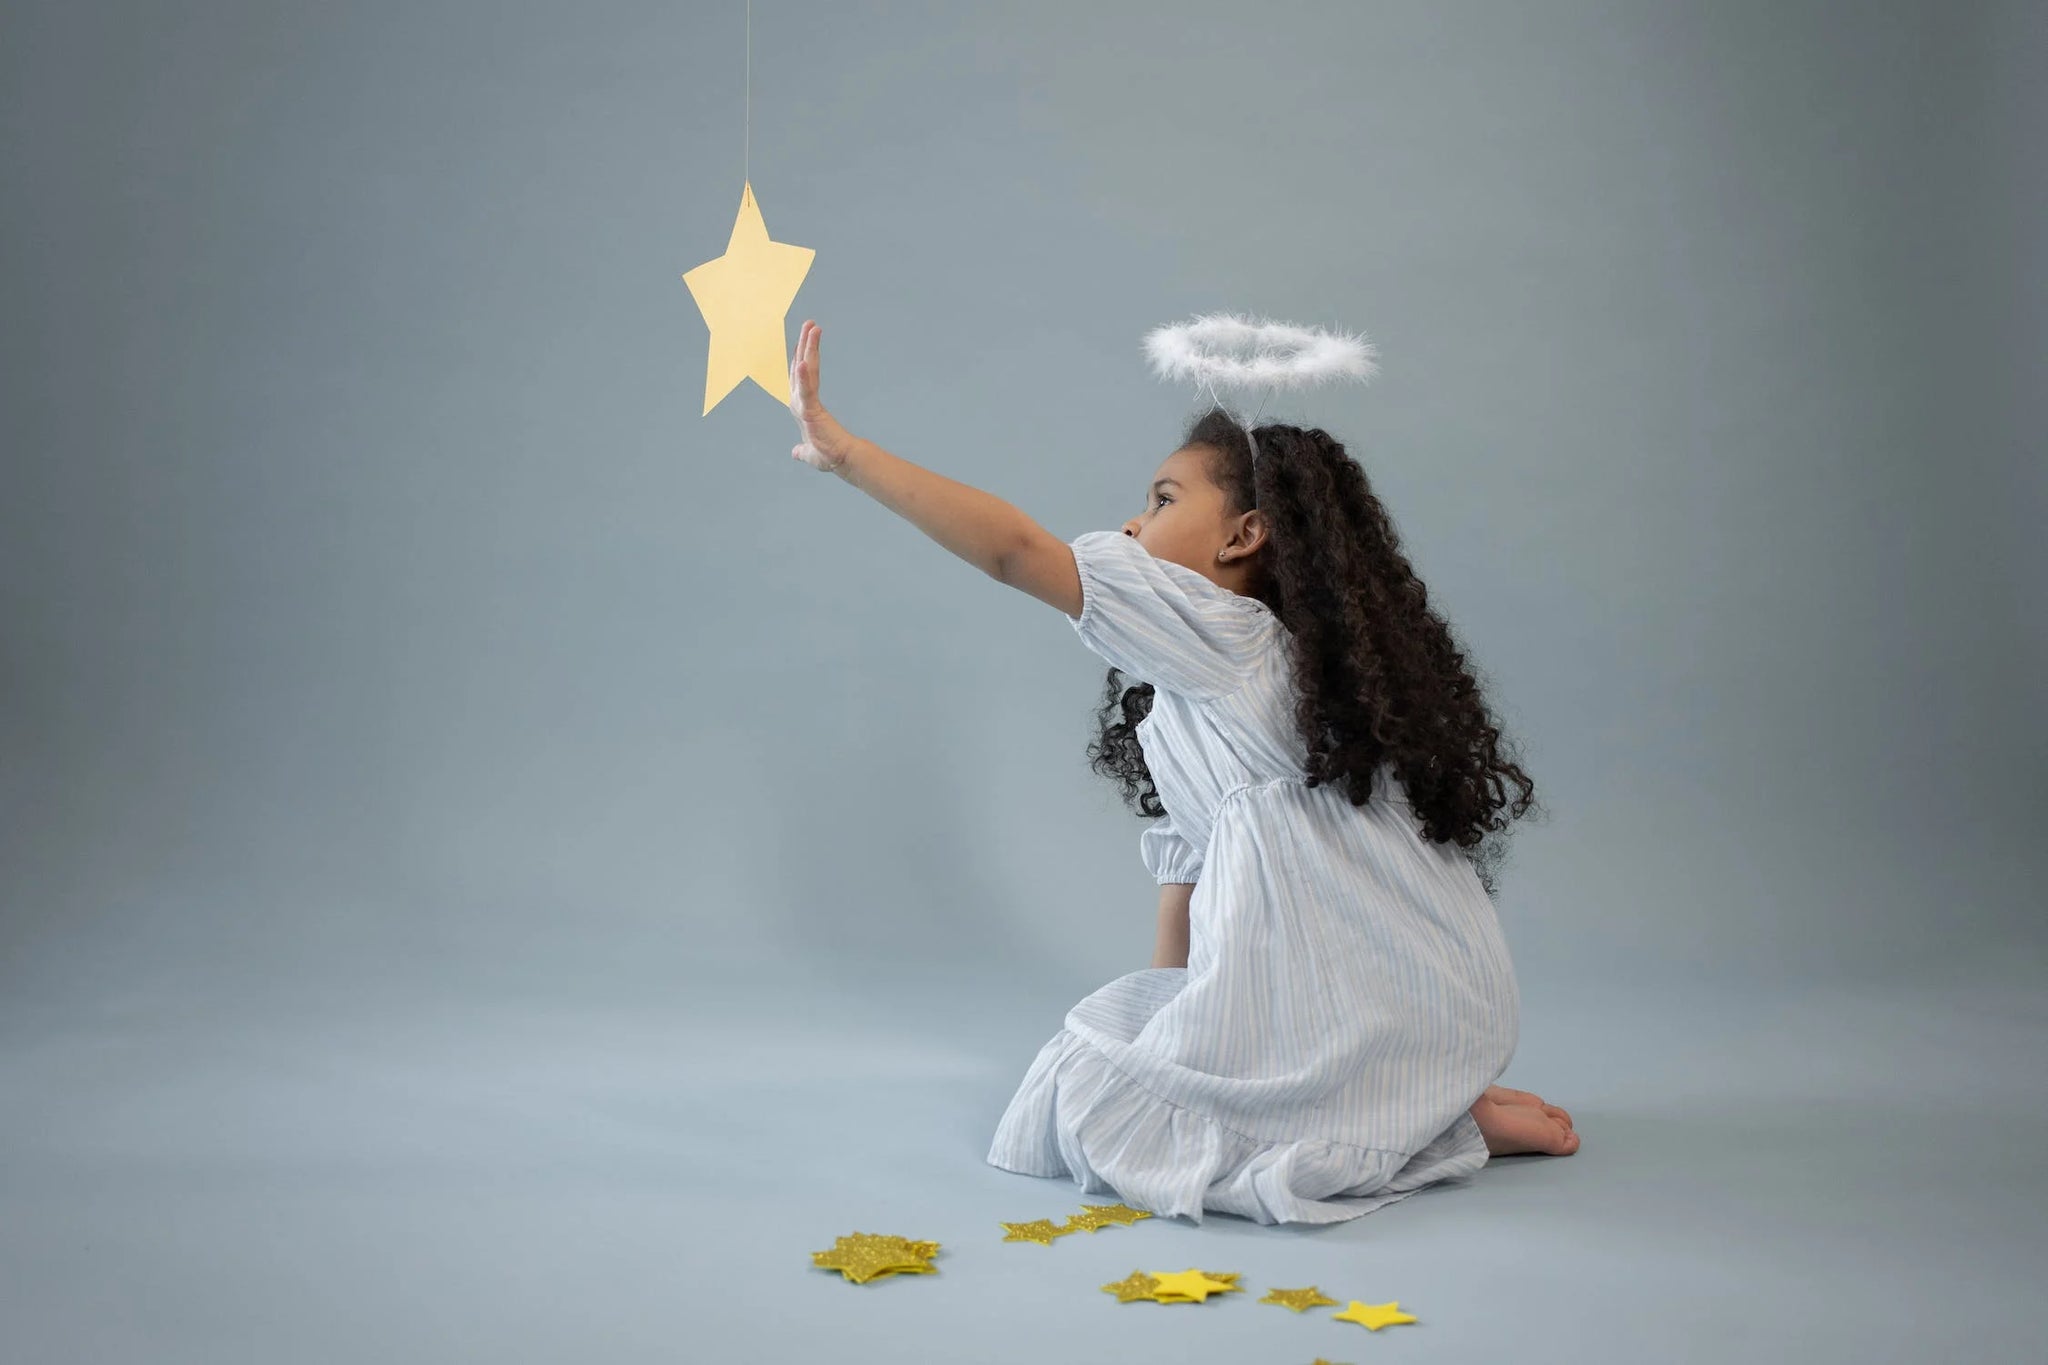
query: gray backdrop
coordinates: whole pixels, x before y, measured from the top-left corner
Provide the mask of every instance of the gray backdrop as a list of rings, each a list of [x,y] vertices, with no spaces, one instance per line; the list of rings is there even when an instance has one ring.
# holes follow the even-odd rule
[[[1517,1348],[1543,1359],[1918,1359],[1936,1344],[2032,1354],[2023,1290],[2048,1257],[2039,697],[2048,678],[2048,474],[2042,457],[2048,10],[2025,4],[773,4],[754,6],[748,125],[745,4],[73,4],[9,4],[0,37],[5,287],[0,587],[0,1336],[12,1360],[704,1359],[1032,1359],[1084,1339],[1115,1357],[1238,1360]],[[1079,1193],[982,1164],[1001,1105],[1073,1000],[1150,960],[1156,900],[1130,815],[1082,755],[1104,670],[1053,609],[995,584],[853,488],[792,461],[789,413],[751,383],[701,417],[707,333],[680,273],[724,251],[746,172],[773,237],[818,251],[787,323],[822,322],[822,399],[857,434],[1016,504],[1063,538],[1130,517],[1195,402],[1144,368],[1145,329],[1213,309],[1365,331],[1383,352],[1374,385],[1277,399],[1266,415],[1328,428],[1365,466],[1552,813],[1518,828],[1499,906],[1523,986],[1523,1045],[1505,1080],[1570,1107],[1586,1142],[1573,1158],[1522,1157],[1332,1229],[1158,1221],[1040,1247],[1002,1244],[997,1224],[1071,1212]],[[943,1272],[855,1288],[807,1262],[853,1229],[941,1240]],[[1196,1309],[1117,1304],[1098,1283],[1194,1264],[1243,1273],[1250,1293]],[[1423,1317],[1381,1334],[1249,1303],[1268,1286],[1310,1284]]]

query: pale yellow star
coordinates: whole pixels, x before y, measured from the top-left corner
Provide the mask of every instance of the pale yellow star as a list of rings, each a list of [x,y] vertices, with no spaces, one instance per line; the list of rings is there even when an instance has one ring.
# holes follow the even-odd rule
[[[1399,1311],[1397,1300],[1381,1305],[1368,1305],[1353,1299],[1345,1310],[1332,1315],[1333,1319],[1357,1322],[1375,1332],[1384,1326],[1399,1323],[1413,1323],[1419,1320],[1413,1316]]]
[[[786,346],[786,316],[814,258],[815,250],[770,240],[749,182],[745,185],[741,204],[725,253],[682,274],[710,331],[704,410],[706,415],[743,381],[750,378],[785,405],[790,399],[790,366]]]

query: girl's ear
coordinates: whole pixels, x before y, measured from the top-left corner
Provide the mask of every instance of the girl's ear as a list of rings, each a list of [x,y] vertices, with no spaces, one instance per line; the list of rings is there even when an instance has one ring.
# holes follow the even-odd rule
[[[1267,519],[1262,511],[1255,509],[1244,514],[1241,524],[1247,539],[1247,551],[1256,549],[1263,545],[1267,536],[1268,528]]]

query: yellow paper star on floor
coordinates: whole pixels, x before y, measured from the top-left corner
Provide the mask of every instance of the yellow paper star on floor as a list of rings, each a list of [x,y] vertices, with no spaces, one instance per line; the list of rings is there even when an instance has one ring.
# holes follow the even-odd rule
[[[1048,1219],[1043,1218],[1029,1222],[1016,1223],[1004,1222],[1000,1225],[1008,1231],[1003,1241],[1033,1241],[1049,1246],[1054,1238],[1066,1235],[1077,1230],[1071,1226],[1056,1226]]]
[[[840,1271],[847,1280],[861,1284],[897,1273],[936,1273],[936,1268],[928,1263],[939,1250],[939,1243],[932,1241],[912,1241],[900,1237],[857,1232],[839,1237],[832,1249],[810,1253],[816,1267]]]
[[[1217,1275],[1194,1269],[1154,1275],[1157,1285],[1152,1298],[1159,1302],[1205,1302],[1208,1295],[1214,1293],[1243,1292],[1236,1283],[1237,1275]]]
[[[704,410],[705,416],[745,379],[752,379],[783,404],[790,400],[790,364],[786,347],[786,315],[815,257],[815,250],[771,240],[748,181],[725,253],[682,274],[710,330]]]
[[[1399,1311],[1397,1300],[1381,1305],[1368,1305],[1353,1299],[1344,1311],[1332,1315],[1333,1319],[1357,1322],[1375,1331],[1387,1325],[1402,1323],[1413,1323],[1419,1320],[1413,1316]]]
[[[1339,1301],[1324,1296],[1316,1286],[1300,1289],[1273,1289],[1258,1302],[1289,1307],[1298,1313],[1312,1307],[1335,1304]]]

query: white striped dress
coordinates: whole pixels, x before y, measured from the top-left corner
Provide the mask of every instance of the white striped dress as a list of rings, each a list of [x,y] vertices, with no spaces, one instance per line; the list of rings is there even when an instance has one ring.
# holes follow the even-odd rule
[[[1000,1121],[987,1161],[1013,1173],[1072,1177],[1084,1193],[1110,1194],[1156,1215],[1202,1218],[1205,1208],[1263,1222],[1327,1223],[1358,1217],[1435,1182],[1474,1174],[1489,1157],[1470,1107],[1504,1071],[1518,1041],[1519,994],[1498,919],[1473,867],[1454,846],[1426,842],[1389,765],[1381,767],[1370,802],[1355,808],[1336,785],[1304,786],[1305,750],[1294,728],[1285,628],[1264,604],[1150,552],[1121,531],[1094,531],[1071,541],[1083,588],[1079,638],[1105,661],[1156,688],[1153,708],[1136,732],[1166,814],[1140,832],[1140,854],[1157,882],[1193,882],[1187,966],[1135,970],[1074,1005],[1060,1030],[1037,1054]]]

